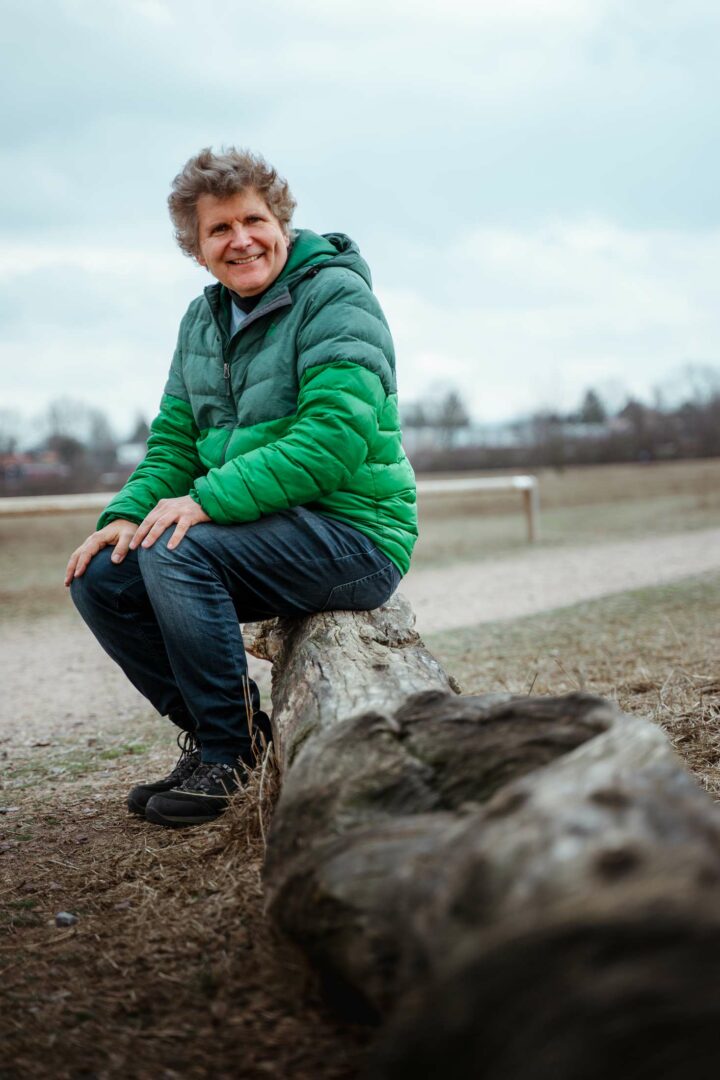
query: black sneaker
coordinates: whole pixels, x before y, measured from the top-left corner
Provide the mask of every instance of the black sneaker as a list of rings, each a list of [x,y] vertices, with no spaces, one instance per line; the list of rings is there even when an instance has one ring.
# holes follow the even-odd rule
[[[183,783],[171,790],[153,796],[146,805],[145,814],[147,820],[156,824],[173,827],[201,824],[214,820],[226,809],[233,794],[246,783],[248,774],[242,763],[238,762],[237,766],[218,763],[201,763]]]
[[[188,731],[178,736],[177,742],[181,750],[181,755],[172,771],[164,778],[159,781],[138,785],[131,790],[128,796],[128,805],[130,812],[144,816],[147,803],[154,795],[171,790],[184,782],[197,768],[201,760],[200,749],[194,735]]]

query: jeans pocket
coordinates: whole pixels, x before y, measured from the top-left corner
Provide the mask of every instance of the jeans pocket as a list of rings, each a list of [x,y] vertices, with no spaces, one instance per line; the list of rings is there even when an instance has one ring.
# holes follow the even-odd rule
[[[330,592],[322,610],[370,610],[380,606],[387,601],[396,589],[402,576],[393,563],[389,562],[385,567],[368,575],[347,583],[335,586]]]

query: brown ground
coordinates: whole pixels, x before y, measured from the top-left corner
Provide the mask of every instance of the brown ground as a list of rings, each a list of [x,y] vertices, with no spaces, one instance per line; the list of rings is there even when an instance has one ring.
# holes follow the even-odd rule
[[[259,778],[231,816],[203,829],[173,832],[153,827],[125,812],[125,793],[140,777],[160,775],[175,756],[162,721],[154,722],[144,703],[113,669],[75,618],[70,615],[13,627],[2,653],[17,677],[5,694],[2,748],[4,780],[0,801],[0,852],[2,857],[0,1030],[3,1036],[1,1077],[262,1077],[335,1078],[357,1076],[357,1060],[366,1032],[340,1027],[327,1010],[301,959],[274,939],[263,916],[260,877],[263,837],[274,795],[275,773],[266,767],[261,798]],[[69,929],[55,926],[57,912],[75,913],[79,921]],[[86,697],[83,711],[72,708],[80,685]]]

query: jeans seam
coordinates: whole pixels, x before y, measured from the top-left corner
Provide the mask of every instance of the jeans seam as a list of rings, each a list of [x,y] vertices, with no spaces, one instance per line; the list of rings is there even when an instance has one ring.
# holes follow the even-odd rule
[[[222,599],[228,599],[234,611],[232,598],[220,579],[213,572],[211,573],[213,589],[216,595],[220,594]],[[222,631],[225,649],[232,653],[233,643],[229,631],[228,619],[217,620],[222,623]],[[239,624],[233,621],[233,625],[237,625],[240,642],[241,665],[244,660],[244,669],[241,674],[248,674],[247,656],[245,652],[243,639]],[[226,731],[218,733],[224,739],[228,738]],[[238,711],[244,713],[244,709],[238,701]],[[238,740],[247,736],[236,736]],[[235,667],[234,663],[231,667]]]
[[[388,569],[397,569],[392,561],[388,560],[387,564],[371,573],[336,586],[331,589],[326,599],[322,610],[327,610],[327,607],[333,595],[340,590],[359,585],[388,571]]]

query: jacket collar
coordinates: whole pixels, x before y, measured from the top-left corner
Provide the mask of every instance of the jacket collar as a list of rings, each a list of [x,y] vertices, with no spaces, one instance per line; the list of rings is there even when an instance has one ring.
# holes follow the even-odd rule
[[[255,321],[267,314],[293,303],[292,292],[302,280],[318,273],[324,265],[338,265],[348,267],[356,272],[370,285],[369,270],[356,245],[350,238],[340,233],[332,233],[322,236],[310,230],[296,230],[293,234],[293,241],[286,264],[281,272],[264,294],[261,300],[243,322],[238,332],[245,329]],[[217,281],[203,290],[215,322],[225,339],[229,339],[231,297],[228,288]]]

